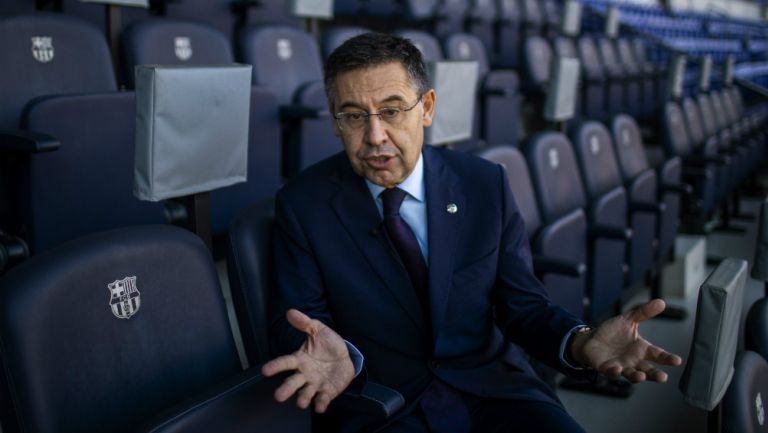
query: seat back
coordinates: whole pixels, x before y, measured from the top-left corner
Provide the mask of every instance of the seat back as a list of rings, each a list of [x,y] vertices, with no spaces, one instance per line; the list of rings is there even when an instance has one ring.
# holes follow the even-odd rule
[[[498,145],[488,147],[477,152],[478,156],[501,165],[505,171],[516,203],[524,221],[527,233],[531,238],[541,225],[541,218],[539,212],[534,190],[527,164],[523,155],[517,148],[507,145]]]
[[[585,117],[592,119],[602,119],[605,115],[605,92],[603,80],[606,76],[601,65],[601,61],[593,39],[589,36],[583,36],[578,39],[577,47],[581,64],[583,75],[582,83],[581,110]]]
[[[433,32],[438,38],[443,38],[455,33],[463,32],[465,19],[470,7],[469,0],[441,0],[435,8],[435,22]]]
[[[495,25],[498,13],[496,2],[495,0],[472,0],[466,16],[466,27],[468,32],[476,36],[482,43],[491,60],[496,52]]]
[[[360,26],[338,26],[326,30],[323,35],[322,44],[323,55],[325,59],[338,47],[343,44],[346,40],[364,33],[370,31]]]
[[[273,275],[269,272],[273,269],[272,244],[272,237],[274,218],[274,202],[264,201],[251,206],[240,214],[232,223],[229,233],[229,247],[227,253],[229,279],[233,302],[246,356],[251,366],[270,360],[270,352],[267,334],[268,325],[267,316],[268,297],[273,285]]]
[[[226,36],[215,28],[196,22],[177,19],[161,18],[153,18],[135,22],[124,31],[122,38],[123,62],[125,78],[129,88],[134,88],[134,69],[137,65],[148,64],[179,65],[190,65],[229,64],[234,62],[234,57],[230,43]]]
[[[3,102],[0,106],[0,129],[15,129],[19,127],[23,109],[29,101],[36,97],[45,95],[117,91],[117,86],[111,60],[105,37],[94,27],[78,19],[58,14],[40,12],[35,14],[12,16],[0,18],[0,50],[3,66],[0,70],[0,94]]]
[[[485,48],[482,43],[476,36],[466,33],[457,33],[444,38],[443,47],[446,58],[451,60],[474,61],[478,62],[478,76],[482,79],[487,75],[490,69],[490,65]]]
[[[686,129],[685,121],[683,113],[679,105],[675,101],[670,101],[665,104],[662,122],[664,134],[664,145],[667,154],[686,157],[691,154],[692,151],[688,133]]]
[[[757,280],[768,282],[768,198],[761,203],[758,220],[758,231],[756,241],[755,250],[753,258],[753,265],[751,273],[751,277]]]
[[[267,86],[275,91],[279,104],[288,105],[295,102],[294,98],[301,87],[313,82],[322,81],[322,63],[319,49],[311,35],[299,29],[287,26],[249,26],[242,30],[240,36],[241,57],[244,62],[253,65],[253,85]]]
[[[15,268],[0,281],[0,333],[3,368],[17,418],[22,430],[40,432],[131,431],[143,420],[240,371],[241,366],[233,338],[215,266],[205,245],[190,232],[170,226],[143,226],[115,230],[86,237],[39,255]]]
[[[558,57],[562,57],[579,58],[579,54],[573,39],[566,37],[561,36],[556,38],[553,45],[554,51]]]
[[[727,432],[758,433],[768,431],[768,424],[766,420],[765,406],[768,393],[768,363],[762,356],[750,351],[739,352],[736,358],[734,367],[735,371],[730,385],[722,401],[722,431]]]
[[[546,91],[550,77],[550,66],[552,59],[552,50],[547,40],[540,36],[529,36],[524,43],[524,62],[528,85],[534,86],[534,89],[540,91]]]
[[[696,99],[701,117],[702,125],[706,135],[713,136],[719,132],[718,122],[715,118],[715,114],[712,107],[711,102],[706,94],[702,93],[698,93]]]
[[[682,102],[682,106],[685,119],[685,123],[690,139],[692,148],[695,148],[703,144],[705,139],[705,133],[700,115],[699,107],[692,98],[685,98]]]
[[[588,121],[580,124],[574,131],[572,141],[587,195],[591,197],[596,197],[604,194],[622,184],[622,180],[616,160],[611,136],[609,131],[602,123],[595,121]]]
[[[639,127],[634,119],[630,116],[621,114],[614,117],[612,123],[612,132],[616,153],[622,175],[625,181],[632,179],[648,169],[649,165],[643,146],[642,137]]]
[[[419,50],[421,52],[424,62],[434,62],[443,60],[444,56],[438,40],[432,35],[430,33],[418,30],[400,30],[394,33],[400,36],[411,41]]]
[[[497,35],[498,35],[496,63],[500,68],[510,68],[514,69],[518,67],[520,61],[519,57],[521,41],[520,27],[522,13],[518,0],[499,0],[498,5]]]

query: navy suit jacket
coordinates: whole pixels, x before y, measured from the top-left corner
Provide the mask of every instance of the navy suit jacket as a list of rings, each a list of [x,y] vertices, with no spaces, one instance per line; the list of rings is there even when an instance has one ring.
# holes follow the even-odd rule
[[[502,167],[470,155],[426,146],[423,151],[428,225],[430,315],[424,313],[404,267],[386,238],[376,206],[363,178],[354,173],[345,153],[340,153],[310,168],[282,188],[277,197],[275,247],[277,293],[272,296],[270,333],[275,354],[294,352],[306,338],[285,321],[285,311],[293,307],[329,325],[364,354],[368,379],[401,391],[407,403],[415,401],[434,375],[457,388],[477,396],[530,399],[560,403],[536,376],[518,345],[538,360],[564,371],[558,355],[563,338],[580,320],[549,301],[544,289],[533,273],[529,245],[524,226]],[[447,205],[456,204],[458,212],[448,213]]]

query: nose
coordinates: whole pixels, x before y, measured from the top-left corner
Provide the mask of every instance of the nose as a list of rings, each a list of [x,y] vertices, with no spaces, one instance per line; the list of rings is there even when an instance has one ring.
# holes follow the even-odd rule
[[[373,115],[369,117],[366,127],[366,140],[369,144],[374,145],[380,145],[386,143],[388,138],[386,124],[382,121],[378,115]]]

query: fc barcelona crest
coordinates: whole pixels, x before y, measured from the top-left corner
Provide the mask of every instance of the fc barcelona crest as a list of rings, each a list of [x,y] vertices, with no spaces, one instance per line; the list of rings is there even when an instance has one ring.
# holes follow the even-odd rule
[[[136,281],[136,276],[131,276],[108,284],[108,288],[110,292],[110,305],[114,316],[120,319],[128,319],[137,313],[140,307],[140,293],[137,288]]]
[[[31,37],[32,47],[32,53],[34,58],[38,61],[42,63],[46,63],[51,61],[54,57],[54,48],[52,44],[52,37],[39,36]]]
[[[192,56],[193,52],[190,38],[186,37],[174,37],[174,52],[177,58],[182,61],[188,61]]]

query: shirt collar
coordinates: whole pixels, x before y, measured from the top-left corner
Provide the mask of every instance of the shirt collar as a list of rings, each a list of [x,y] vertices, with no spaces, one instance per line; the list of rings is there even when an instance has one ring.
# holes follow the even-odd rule
[[[425,190],[423,179],[424,170],[423,163],[423,155],[420,154],[416,164],[410,175],[401,183],[397,187],[405,191],[412,197],[418,201],[424,202]],[[375,184],[366,179],[364,179],[372,196],[376,199],[386,189],[383,187]]]

